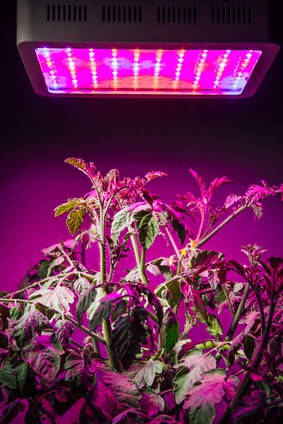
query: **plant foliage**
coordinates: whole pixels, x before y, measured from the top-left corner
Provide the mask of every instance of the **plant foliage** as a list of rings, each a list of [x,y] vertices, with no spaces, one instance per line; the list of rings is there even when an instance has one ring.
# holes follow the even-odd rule
[[[244,424],[256,419],[260,424],[279,423],[283,418],[283,259],[278,257],[263,259],[266,251],[258,245],[242,246],[245,262],[227,259],[223,253],[205,249],[204,245],[227,224],[247,209],[251,209],[258,220],[263,214],[263,202],[269,197],[283,197],[283,186],[270,186],[265,181],[249,187],[244,195],[230,194],[221,205],[214,205],[214,192],[231,181],[226,177],[216,178],[209,184],[193,169],[188,170],[198,186],[199,193],[186,192],[175,196],[175,200],[169,204],[147,190],[147,184],[153,179],[165,176],[163,172],[150,172],[143,177],[121,178],[118,170],[112,169],[104,177],[93,164],[71,157],[65,161],[82,172],[90,181],[90,191],[83,198],[72,198],[55,208],[55,216],[66,215],[66,223],[72,238],[43,250],[44,259],[30,269],[16,292],[0,294],[0,386],[1,424],[12,422],[35,423],[60,423],[71,409],[74,424],[95,423],[135,423]],[[93,257],[100,268],[93,270]]]

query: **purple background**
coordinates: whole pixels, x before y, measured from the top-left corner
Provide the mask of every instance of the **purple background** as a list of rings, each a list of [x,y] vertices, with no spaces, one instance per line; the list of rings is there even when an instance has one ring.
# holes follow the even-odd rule
[[[170,201],[174,193],[189,190],[196,192],[197,187],[186,169],[193,168],[209,180],[225,175],[234,181],[233,185],[225,186],[221,192],[223,197],[231,192],[243,194],[249,185],[264,179],[271,184],[283,183],[282,157],[283,75],[283,51],[280,52],[255,96],[247,99],[124,99],[56,99],[40,97],[33,92],[16,48],[16,1],[1,2],[0,15],[3,23],[1,27],[1,95],[0,99],[1,113],[0,138],[1,143],[0,168],[1,275],[0,289],[14,290],[28,267],[41,258],[40,250],[68,237],[63,218],[54,218],[53,209],[70,197],[81,196],[90,189],[86,178],[64,162],[65,157],[75,156],[94,162],[104,173],[114,167],[120,169],[122,175],[142,175],[151,170],[160,170],[168,173],[168,177],[152,182],[150,188]],[[265,204],[263,219],[255,222],[251,210],[238,218],[208,244],[209,248],[222,249],[227,256],[245,260],[240,251],[241,244],[258,243],[268,249],[268,255],[282,256],[283,206],[279,199],[270,199]],[[282,40],[282,30],[275,17],[279,15],[275,1],[271,1],[272,9],[272,27],[275,39],[279,44]]]

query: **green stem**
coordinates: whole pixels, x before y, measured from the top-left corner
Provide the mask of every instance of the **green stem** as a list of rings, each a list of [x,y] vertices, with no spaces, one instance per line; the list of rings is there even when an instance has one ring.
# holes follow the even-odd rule
[[[146,249],[144,248],[143,247],[141,253],[140,268],[140,272],[143,283],[148,284],[150,284],[149,283],[145,270],[145,261]]]
[[[178,258],[180,259],[181,255],[180,251],[179,250],[171,233],[167,226],[165,226],[165,231],[168,237],[170,242],[171,242],[172,246],[177,257]]]
[[[106,277],[106,263],[105,240],[105,212],[103,209],[103,205],[101,201],[100,202],[100,239],[99,243],[100,251],[100,281],[102,285],[105,281]],[[102,324],[103,333],[104,337],[109,360],[112,369],[119,369],[119,365],[115,354],[111,348],[111,337],[112,333],[111,324],[109,319],[103,319]],[[101,288],[106,295],[107,293],[106,288],[102,286]]]
[[[142,248],[141,254],[140,254],[136,238],[135,234],[132,234],[130,238],[131,238],[131,240],[135,256],[136,261],[139,271],[141,279],[144,284],[149,284],[147,276],[145,272],[145,250],[146,249]]]
[[[249,282],[245,287],[244,292],[241,301],[235,314],[230,327],[227,333],[227,335],[225,339],[226,340],[228,341],[231,340],[235,332],[242,314],[248,294],[250,286]]]
[[[103,208],[101,205],[100,212],[100,239],[99,243],[100,251],[100,280],[102,285],[105,281],[106,275],[106,266],[105,247],[105,217],[104,213]]]
[[[231,414],[233,410],[238,403],[246,393],[252,381],[251,378],[251,373],[257,370],[260,364],[263,355],[263,351],[266,347],[268,343],[270,328],[271,330],[272,321],[276,304],[274,297],[274,292],[271,300],[271,304],[268,318],[267,323],[260,342],[257,346],[252,359],[250,367],[245,376],[241,382],[233,399],[224,414],[219,424],[228,424],[230,419]]]
[[[157,316],[151,311],[147,308],[145,308],[145,310],[154,322],[158,323],[159,325],[159,321]]]
[[[201,222],[199,228],[198,233],[196,237],[196,243],[198,243],[198,241],[202,235],[203,231],[205,217],[205,213],[203,208],[199,208],[199,209],[201,216]]]
[[[138,268],[140,268],[140,256],[137,242],[135,234],[132,234],[130,238],[131,238],[132,245],[134,250],[135,257]]]
[[[203,245],[219,231],[228,223],[243,211],[249,207],[248,205],[243,205],[233,213],[230,215],[221,223],[213,230],[206,236],[198,241],[196,245],[196,248],[200,248]]]
[[[181,255],[178,261],[178,263],[176,275],[180,275],[181,271],[181,269],[183,258],[185,256]]]
[[[234,310],[233,310],[229,296],[229,294],[226,289],[224,285],[223,286],[222,285],[224,292],[227,302],[230,313],[231,313],[232,319],[234,319],[235,315]]]
[[[114,370],[118,370],[120,369],[118,361],[115,354],[114,353],[111,348],[111,336],[112,332],[111,325],[109,321],[104,319],[102,323],[102,326],[105,339],[106,343],[106,347],[111,368]]]

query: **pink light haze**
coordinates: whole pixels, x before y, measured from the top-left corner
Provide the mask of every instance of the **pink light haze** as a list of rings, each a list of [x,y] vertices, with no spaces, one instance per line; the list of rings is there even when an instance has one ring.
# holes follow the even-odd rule
[[[163,95],[241,95],[262,53],[260,50],[199,50],[125,49],[63,48],[51,48],[43,47],[35,50],[48,91],[53,94],[103,94]]]

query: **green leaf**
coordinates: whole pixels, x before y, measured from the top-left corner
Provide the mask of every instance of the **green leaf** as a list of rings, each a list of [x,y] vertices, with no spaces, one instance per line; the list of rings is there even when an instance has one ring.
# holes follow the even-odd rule
[[[223,329],[219,320],[216,316],[212,314],[209,314],[208,313],[206,322],[207,326],[207,330],[210,335],[218,339],[222,336],[223,332]]]
[[[221,402],[226,393],[230,396],[235,393],[236,386],[238,385],[239,379],[233,376],[226,378],[226,374],[224,370],[218,368],[209,372],[208,372],[203,375],[201,384],[196,385],[191,388],[188,393],[188,396],[184,403],[184,409],[190,409],[189,414],[191,424],[212,424],[215,417],[215,405]],[[204,419],[204,416],[206,421],[200,421]]]
[[[44,334],[44,335],[36,337],[32,342],[23,349],[22,356],[25,362],[28,363],[35,373],[42,377],[49,382],[54,381],[59,370],[60,366],[60,356],[66,353],[62,349],[61,344],[57,341],[52,339],[49,334]]]
[[[0,384],[6,387],[11,390],[16,390],[17,388],[17,381],[14,374],[14,370],[12,366],[9,361],[5,361],[1,366],[0,371]]]
[[[42,289],[35,291],[33,295],[31,295],[30,300],[34,300],[36,303],[40,303],[45,306],[55,310],[59,312],[68,313],[70,310],[70,306],[74,301],[74,295],[72,291],[68,288],[64,286],[57,285],[56,287],[47,289]]]
[[[193,424],[212,424],[216,415],[215,408],[214,406],[208,403],[198,407],[190,409],[189,413],[190,423]]]
[[[178,218],[174,216],[171,222],[173,229],[176,231],[181,243],[182,246],[185,240],[186,234],[186,229],[183,223]]]
[[[131,315],[122,315],[115,321],[112,333],[111,347],[115,350],[117,356],[123,368],[127,370],[136,358],[136,355],[141,352],[141,345],[147,343],[147,330],[143,324],[147,317],[147,313],[141,307],[137,307],[132,311]]]
[[[112,308],[114,308],[116,303],[121,297],[121,295],[114,292],[102,298],[98,307],[93,315],[92,319],[91,319],[89,324],[92,331],[95,331],[98,326],[101,325],[103,320],[107,320],[110,316],[112,312]]]
[[[171,278],[172,276],[172,274],[169,263],[169,260],[166,258],[161,257],[150,262],[150,264],[157,266],[160,272],[165,278],[167,280]],[[148,265],[147,263],[147,267],[148,269]]]
[[[17,381],[20,392],[23,393],[25,392],[26,382],[27,382],[28,370],[28,365],[26,362],[20,361],[22,362],[18,363],[15,369],[15,372],[17,376]]]
[[[51,261],[49,266],[48,269],[47,273],[47,277],[49,277],[54,269],[54,268],[58,267],[62,264],[63,264],[65,260],[64,256],[59,256]],[[47,285],[51,286],[52,282],[52,278],[51,280],[51,284],[48,284],[49,282],[48,280],[47,284]]]
[[[73,325],[70,321],[64,320],[59,320],[61,319],[57,320],[54,326],[55,334],[56,338],[61,344],[64,349],[66,349],[70,344],[70,338],[72,334],[74,329]]]
[[[94,377],[88,366],[88,362],[86,357],[79,353],[72,350],[67,357],[63,368],[67,371],[65,378],[67,382],[71,383],[72,386],[77,389],[88,389],[89,385],[93,387],[94,381]]]
[[[255,219],[260,219],[262,217],[263,213],[263,208],[261,203],[259,202],[252,204],[251,207],[254,213],[255,217]]]
[[[118,239],[118,237],[123,230],[130,226],[134,219],[133,212],[133,210],[128,209],[124,209],[115,214],[112,224],[111,231],[111,236],[114,243],[115,244],[117,243]]]
[[[215,302],[219,303],[220,304],[226,301],[227,301],[227,299],[225,291],[222,287],[218,288],[217,287],[216,292],[214,298]]]
[[[114,372],[107,369],[97,361],[95,361],[94,373],[95,373],[97,384],[94,391],[93,402],[95,407],[101,410],[104,415],[112,422],[113,418],[123,411],[131,407],[135,408],[139,408],[138,398],[140,398],[140,394],[132,381],[125,375]]]
[[[36,309],[31,309],[30,311],[26,311],[24,314],[13,327],[12,337],[13,337],[16,343],[17,347],[21,349],[30,343],[35,333],[40,332],[46,328],[50,326],[49,321],[45,315],[44,315]]]
[[[93,182],[93,178],[96,172],[96,168],[92,162],[91,162],[88,164],[83,160],[79,158],[75,158],[71,157],[73,158],[67,158],[64,162],[70,164],[81,171],[87,176],[91,179],[92,183]]]
[[[212,264],[219,263],[220,260],[223,259],[223,255],[221,252],[204,250],[199,252],[198,253],[198,254],[192,258],[191,264],[194,269],[198,268],[205,269],[207,270]]]
[[[153,243],[157,235],[158,235],[159,227],[158,219],[155,213],[156,212],[146,212],[142,218],[141,220],[137,221],[137,227],[139,234],[139,240],[141,244],[144,249],[148,249]],[[138,214],[135,214],[134,217],[136,218]]]
[[[151,389],[147,389],[142,393],[142,397],[139,403],[140,403],[141,408],[143,411],[147,411],[147,413],[149,417],[154,416],[165,409],[165,402],[163,398],[153,390]]]
[[[73,199],[68,199],[67,203],[64,203],[55,208],[54,213],[55,211],[55,217],[57,217],[75,208],[75,207],[78,203],[78,200],[80,200],[75,198]]]
[[[135,376],[133,381],[140,390],[143,387],[150,387],[152,386],[157,375],[162,373],[164,366],[162,362],[158,360],[149,359],[145,364],[138,372]]]
[[[79,324],[83,323],[82,322],[82,316],[83,314],[95,300],[97,293],[97,289],[93,286],[88,289],[82,292],[82,293],[79,298],[79,300],[76,307],[76,316]]]
[[[167,300],[171,308],[179,304],[180,300],[184,297],[180,289],[180,279],[178,278],[174,278],[161,284],[155,289],[155,294],[161,299],[165,297]]]
[[[84,210],[83,209],[80,209],[76,210],[72,210],[69,214],[66,222],[69,230],[72,235],[74,235],[78,230],[83,222],[85,214]]]
[[[84,291],[88,290],[91,286],[89,280],[83,277],[79,277],[73,284],[74,291],[75,291],[78,296],[82,295]]]
[[[17,321],[21,318],[22,314],[22,312],[19,308],[15,307],[11,307],[13,308],[10,308],[10,316],[13,321]]]
[[[164,344],[165,352],[168,353],[171,351],[177,342],[178,341],[180,324],[175,314],[171,308],[169,308],[166,312],[164,319],[163,332],[164,330]]]
[[[173,380],[174,390],[175,395],[176,403],[179,404],[188,396],[189,390],[193,387],[195,383],[201,382],[206,372],[212,370],[216,368],[216,361],[214,357],[210,355],[209,356],[203,355],[202,349],[194,349],[188,353],[174,368],[180,368]]]

